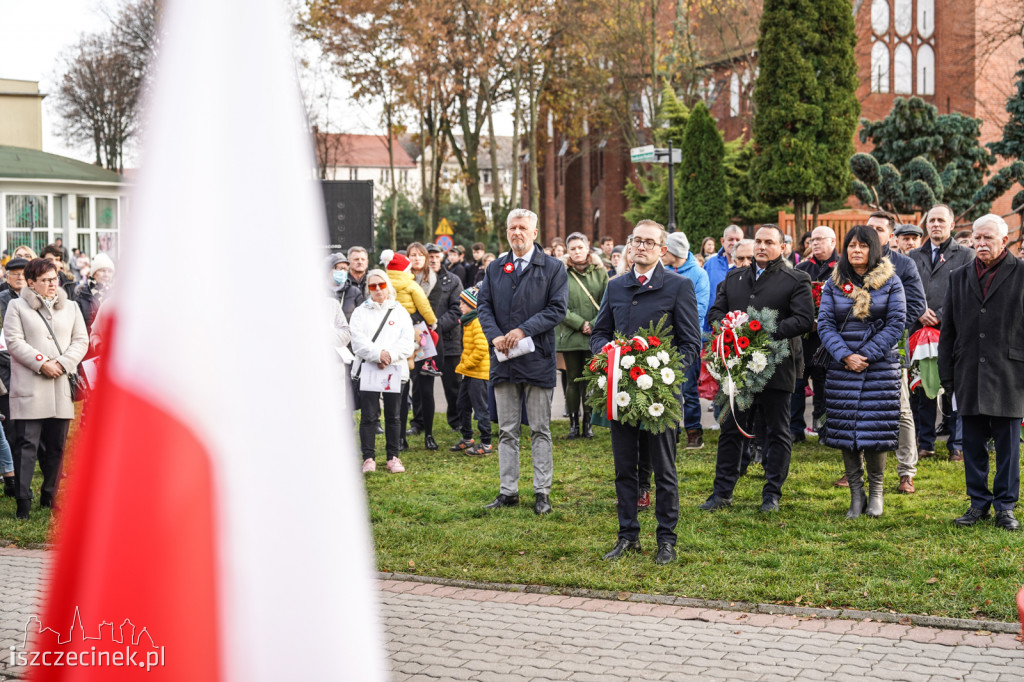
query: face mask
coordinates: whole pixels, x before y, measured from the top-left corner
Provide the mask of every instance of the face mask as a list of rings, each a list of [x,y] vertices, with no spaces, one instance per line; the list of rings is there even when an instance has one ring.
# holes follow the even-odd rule
[[[343,270],[336,270],[332,272],[332,274],[335,284],[340,285],[344,284],[347,280],[348,272]]]

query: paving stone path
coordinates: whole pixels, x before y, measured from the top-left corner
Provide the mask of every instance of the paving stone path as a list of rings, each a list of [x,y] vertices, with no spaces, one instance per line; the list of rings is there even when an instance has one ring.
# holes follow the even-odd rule
[[[378,583],[393,680],[668,680],[901,680],[911,682],[1024,682],[1024,649],[1014,634],[995,634],[850,620],[784,616],[577,597],[465,588],[387,578]],[[21,639],[27,618],[37,614],[49,553],[41,550],[0,549],[0,678],[19,677],[21,671],[7,668],[1,654]]]

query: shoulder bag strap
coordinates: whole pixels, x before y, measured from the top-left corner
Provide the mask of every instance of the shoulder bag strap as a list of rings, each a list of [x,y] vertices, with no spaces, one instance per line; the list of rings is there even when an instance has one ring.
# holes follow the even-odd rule
[[[380,324],[371,339],[371,343],[375,342],[387,321],[393,308],[388,308]],[[361,367],[364,361],[359,357],[359,365],[356,369],[352,379],[357,379],[361,373]]]
[[[57,347],[60,355],[63,355],[64,352],[61,348],[57,340],[56,335],[50,325],[46,319],[42,314],[40,309],[36,309],[37,313],[49,332],[54,343]]]
[[[595,308],[595,309],[600,310],[600,306],[595,300],[579,277],[574,270],[570,269],[567,270],[574,278]]]

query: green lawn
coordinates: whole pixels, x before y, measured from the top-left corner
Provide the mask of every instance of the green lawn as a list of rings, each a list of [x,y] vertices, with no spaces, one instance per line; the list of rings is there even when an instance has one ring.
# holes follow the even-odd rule
[[[422,449],[422,436],[410,439],[413,449],[402,455],[407,474],[388,475],[379,454],[377,472],[366,477],[379,569],[471,580],[652,593],[715,599],[885,611],[1008,621],[1016,620],[1015,595],[1024,582],[1024,536],[997,529],[990,520],[970,529],[955,528],[950,521],[967,508],[962,465],[946,462],[944,445],[936,458],[919,463],[916,495],[896,495],[896,460],[890,455],[886,473],[885,516],[847,521],[848,491],[830,485],[842,473],[839,452],[818,445],[816,441],[796,445],[780,513],[765,516],[757,512],[763,481],[757,464],[736,488],[733,508],[710,515],[695,508],[711,492],[717,432],[706,432],[706,446],[700,451],[679,450],[680,518],[677,529],[679,562],[662,568],[653,563],[655,520],[652,511],[641,514],[642,541],[646,554],[606,564],[600,557],[615,543],[617,527],[610,441],[607,429],[597,429],[593,441],[562,441],[568,423],[555,422],[555,471],[551,515],[539,519],[532,513],[532,474],[528,444],[524,445],[521,466],[523,507],[487,512],[482,507],[498,493],[497,453],[481,460],[451,453],[446,449],[456,438],[439,417],[435,433],[442,450],[432,453]],[[378,453],[383,453],[383,438],[378,438]]]

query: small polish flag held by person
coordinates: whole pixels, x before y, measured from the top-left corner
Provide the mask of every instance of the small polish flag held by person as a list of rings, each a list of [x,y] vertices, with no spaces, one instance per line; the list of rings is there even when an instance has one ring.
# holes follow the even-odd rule
[[[36,680],[136,680],[155,646],[161,654],[144,679],[199,682],[350,679],[385,680],[386,664],[377,607],[372,545],[351,420],[352,409],[322,311],[320,259],[327,234],[322,199],[314,179],[315,161],[299,95],[284,3],[277,0],[176,0],[162,4],[161,48],[144,131],[141,166],[118,269],[118,295],[108,316],[104,359],[89,408],[89,420],[76,443],[58,519],[56,556],[37,630],[24,646],[91,653],[89,664],[34,667],[27,672]],[[289,243],[288,287],[268,286],[255,296],[237,270],[239,254]],[[192,254],[195,287],[183,302],[180,281],[151,274],[153,253]],[[42,626],[62,631],[60,644]],[[136,641],[124,635],[125,627],[135,627]]]

